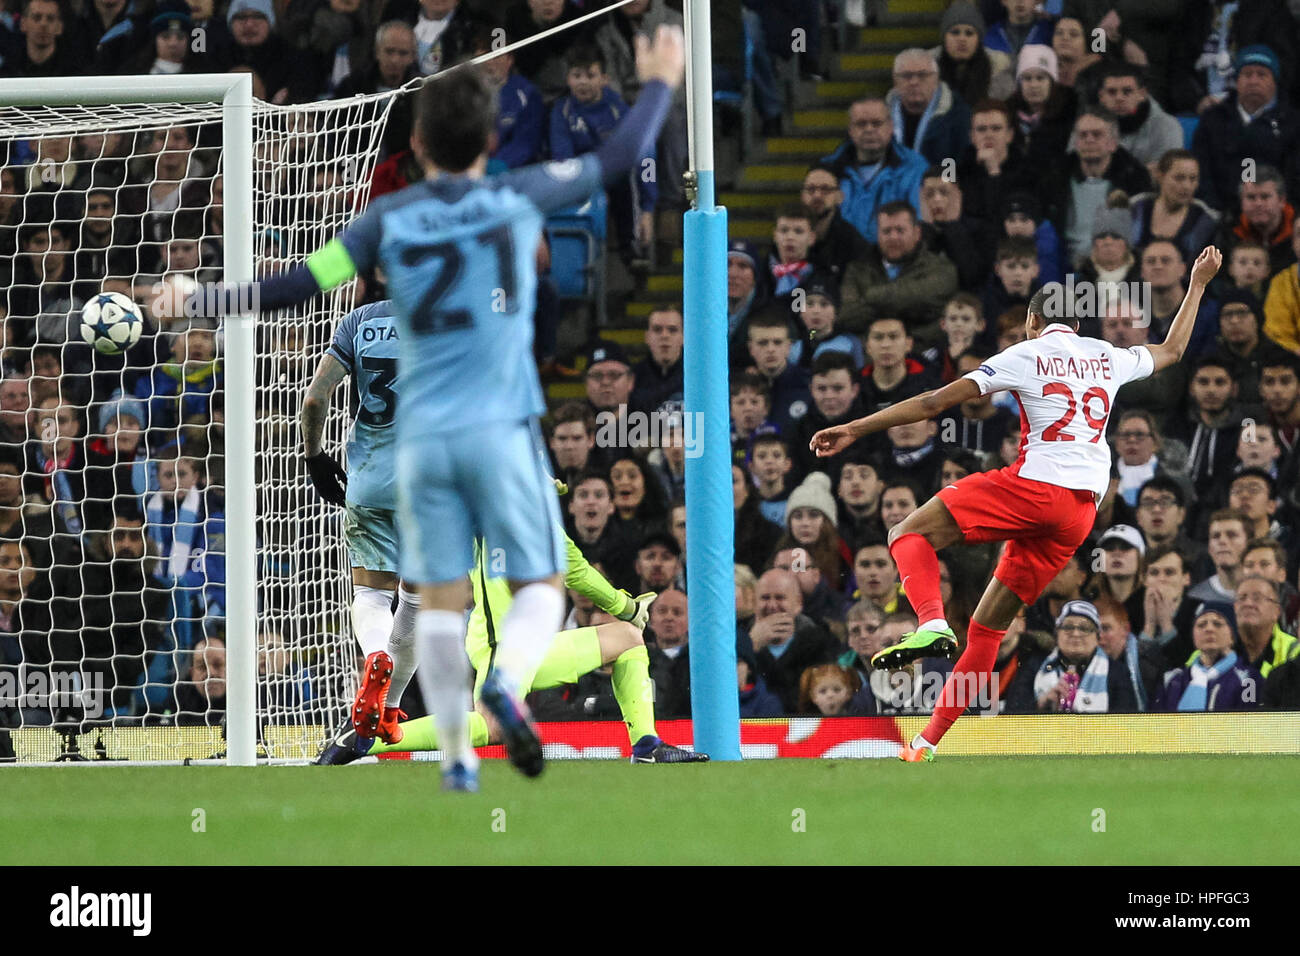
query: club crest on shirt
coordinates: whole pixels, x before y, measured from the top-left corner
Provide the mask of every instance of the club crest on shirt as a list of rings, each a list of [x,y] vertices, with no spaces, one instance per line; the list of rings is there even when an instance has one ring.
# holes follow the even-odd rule
[[[551,178],[561,182],[566,182],[576,179],[581,171],[581,160],[577,158],[572,158],[567,160],[555,161],[545,164],[544,169]]]

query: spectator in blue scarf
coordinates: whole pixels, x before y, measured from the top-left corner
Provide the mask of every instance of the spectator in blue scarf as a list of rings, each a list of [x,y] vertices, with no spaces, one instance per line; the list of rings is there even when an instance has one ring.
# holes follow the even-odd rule
[[[1186,666],[1165,674],[1164,687],[1155,709],[1174,712],[1190,712],[1248,710],[1258,708],[1263,681],[1257,670],[1241,661],[1233,648],[1237,635],[1235,612],[1229,603],[1206,602],[1197,609],[1192,639],[1198,655]]]

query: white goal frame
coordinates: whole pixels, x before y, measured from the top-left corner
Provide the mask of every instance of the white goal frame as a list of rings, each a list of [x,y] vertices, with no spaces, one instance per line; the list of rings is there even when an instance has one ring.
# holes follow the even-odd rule
[[[255,525],[257,505],[254,482],[256,427],[255,370],[256,316],[224,321],[226,508],[226,764],[232,766],[256,765],[257,732],[256,727],[256,591],[257,559]],[[253,103],[251,75],[242,73],[147,76],[16,78],[0,80],[0,106],[95,106],[155,103],[221,103],[222,113],[222,141],[224,182],[224,279],[226,283],[252,282],[254,275],[253,215]]]

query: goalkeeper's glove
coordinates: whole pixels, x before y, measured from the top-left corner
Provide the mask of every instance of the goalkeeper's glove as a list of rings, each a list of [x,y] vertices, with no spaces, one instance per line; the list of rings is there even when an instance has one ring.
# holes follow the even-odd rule
[[[558,495],[563,496],[567,494],[569,490],[568,486],[564,482],[557,478],[553,478],[553,482]]]
[[[343,507],[346,503],[347,475],[343,468],[331,457],[324,451],[305,458],[311,481],[319,494],[326,502]]]
[[[629,606],[622,615],[618,615],[619,619],[630,623],[639,630],[644,630],[648,623],[650,606],[658,596],[657,592],[646,592],[633,598],[627,591],[619,591],[629,599]]]

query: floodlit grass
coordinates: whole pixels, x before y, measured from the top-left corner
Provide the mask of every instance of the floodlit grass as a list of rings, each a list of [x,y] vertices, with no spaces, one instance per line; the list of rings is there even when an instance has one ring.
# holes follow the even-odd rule
[[[620,762],[551,761],[541,779],[525,780],[500,761],[484,761],[480,795],[442,794],[437,764],[404,762],[334,768],[1,768],[0,864],[343,864],[411,863],[620,864],[725,863],[914,864],[1294,864],[1300,861],[1300,818],[1293,803],[1300,788],[1300,760],[1284,757],[941,758],[931,765],[909,765],[891,760],[791,760],[685,766],[633,766]],[[206,831],[194,832],[195,811],[201,809]]]

